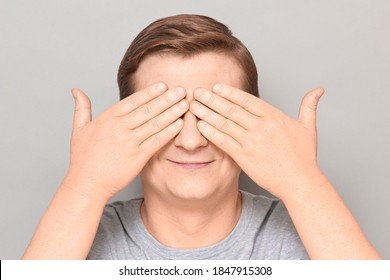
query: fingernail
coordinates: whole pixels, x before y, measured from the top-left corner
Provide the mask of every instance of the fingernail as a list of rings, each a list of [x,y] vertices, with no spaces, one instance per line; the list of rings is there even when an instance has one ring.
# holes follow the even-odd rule
[[[194,93],[194,97],[198,99],[201,99],[204,95],[204,90],[202,89],[197,89]]]
[[[317,99],[320,99],[323,95],[325,91],[322,87],[320,91],[321,92],[317,92]]]
[[[191,104],[191,109],[195,111],[196,111],[200,108],[200,104],[197,102],[193,101]]]
[[[215,84],[213,87],[213,92],[218,93],[222,91],[223,87],[221,84]]]
[[[73,90],[72,91],[71,93],[74,99],[76,106],[78,101],[77,99],[77,95],[75,94]]]
[[[175,125],[178,127],[184,126],[183,125],[183,121],[180,117],[177,121],[176,119]]]
[[[167,87],[164,83],[160,83],[156,84],[156,89],[157,91],[162,92],[166,91]]]
[[[204,130],[206,128],[206,124],[204,122],[200,121],[198,123],[198,127],[200,130]]]
[[[185,95],[185,91],[182,87],[178,87],[176,88],[175,89],[175,93],[176,93],[178,97],[184,97]]]
[[[183,100],[180,102],[179,102],[178,106],[180,107],[178,108],[185,109],[188,107],[187,101]]]

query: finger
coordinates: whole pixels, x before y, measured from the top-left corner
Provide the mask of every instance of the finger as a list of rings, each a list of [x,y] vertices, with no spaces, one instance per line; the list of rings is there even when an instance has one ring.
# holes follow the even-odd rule
[[[319,100],[324,93],[324,89],[320,88],[318,88],[311,91],[305,95],[302,101],[299,112],[299,122],[301,123],[306,127],[312,130],[316,130],[316,113],[318,105]]]
[[[217,95],[212,92],[202,88],[197,88],[194,93],[194,98],[208,107],[218,113],[224,117],[233,121],[239,125],[245,128],[249,128],[250,122],[254,114],[252,114],[238,105],[222,97]]]
[[[190,107],[191,112],[198,118],[203,120],[213,126],[218,128],[222,132],[230,136],[236,140],[236,141],[241,143],[243,137],[246,133],[246,130],[231,120],[226,118],[210,109],[202,104],[196,101],[192,101]]]
[[[163,83],[158,83],[150,86],[142,90],[132,94],[129,96],[123,99],[111,108],[115,116],[121,116],[129,113],[133,111],[142,105],[154,99],[162,94],[167,90],[167,86]]]
[[[140,143],[141,142],[155,134],[164,129],[172,123],[183,115],[188,109],[188,103],[185,99],[181,101],[159,115],[151,119],[142,125],[133,130]]]
[[[184,89],[180,87],[176,87],[178,88],[171,89],[167,91],[162,95],[139,107],[135,110],[129,114],[123,116],[123,118],[127,119],[127,127],[132,129],[140,126],[163,112],[184,98],[186,94]],[[181,109],[188,109],[188,105],[187,107]],[[174,119],[176,119],[181,116],[179,116]]]
[[[213,88],[213,92],[222,97],[236,104],[253,114],[260,117],[269,114],[273,107],[264,101],[257,97],[251,94],[233,87],[227,85],[221,84],[216,84]]]
[[[73,130],[75,131],[81,128],[91,121],[92,119],[91,104],[90,100],[87,95],[80,90],[75,88],[71,91],[75,101],[74,116],[73,126]]]
[[[178,119],[173,123],[172,123],[166,127],[164,129],[153,135],[148,138],[140,144],[140,149],[142,149],[146,155],[151,156],[163,147],[179,133],[183,126],[183,121],[182,119]]]
[[[234,158],[234,156],[240,153],[241,144],[231,137],[229,135],[225,134],[209,124],[204,121],[200,120],[197,125],[198,128],[202,135],[207,139],[214,144],[219,148],[228,154],[233,158]]]

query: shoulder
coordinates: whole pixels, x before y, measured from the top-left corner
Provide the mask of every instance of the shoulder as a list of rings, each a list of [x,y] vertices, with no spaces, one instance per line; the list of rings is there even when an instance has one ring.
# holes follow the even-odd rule
[[[101,230],[108,230],[113,231],[113,229],[119,230],[119,232],[122,232],[133,226],[139,218],[139,212],[140,206],[142,202],[142,198],[136,198],[131,200],[123,201],[118,201],[111,203],[107,204],[104,209],[99,228]]]
[[[268,216],[269,214],[278,215],[284,215],[288,212],[282,201],[276,198],[273,198],[262,195],[258,195],[244,191],[241,191],[243,199],[243,207],[250,210],[254,212],[258,215],[261,213]]]
[[[129,240],[129,235],[136,230],[139,214],[139,208],[143,199],[134,199],[126,201],[119,201],[108,204],[105,207],[93,244],[88,257],[90,259],[125,259],[130,255],[129,248],[131,244]]]
[[[243,207],[246,211],[251,212],[253,218],[257,220],[261,219],[261,223],[271,224],[275,225],[279,227],[285,225],[289,225],[291,221],[290,217],[286,208],[283,202],[276,198],[272,198],[261,195],[257,195],[243,191],[242,190],[243,200]]]
[[[252,208],[252,214],[250,220],[251,226],[256,228],[255,243],[255,247],[254,254],[267,252],[266,256],[261,256],[267,259],[307,259],[308,257],[298,234],[286,208],[283,202],[278,199],[242,192],[243,194],[244,207]],[[245,206],[245,202],[250,205]]]
[[[119,215],[120,216],[131,211],[138,210],[142,202],[142,198],[135,198],[125,201],[117,201],[107,204],[104,209],[103,216],[104,217],[111,218]]]

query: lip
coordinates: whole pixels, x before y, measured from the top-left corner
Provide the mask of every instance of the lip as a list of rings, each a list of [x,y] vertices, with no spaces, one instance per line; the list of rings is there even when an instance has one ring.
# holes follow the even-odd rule
[[[177,162],[179,161],[168,160],[168,161],[177,165],[183,168],[187,169],[191,169],[191,170],[195,169],[199,169],[207,166],[211,163],[215,161],[207,161],[191,162],[183,161]]]

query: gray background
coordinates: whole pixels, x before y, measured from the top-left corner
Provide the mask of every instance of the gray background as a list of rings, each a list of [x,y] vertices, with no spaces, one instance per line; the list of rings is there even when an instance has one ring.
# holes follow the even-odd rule
[[[69,155],[69,143],[73,114],[73,100],[70,94],[71,87],[79,87],[86,91],[92,100],[94,117],[118,101],[116,73],[121,58],[133,38],[143,27],[158,18],[179,13],[193,13],[209,15],[227,24],[252,52],[260,71],[260,87],[262,98],[292,116],[296,117],[302,96],[313,87],[322,86],[327,90],[320,103],[318,115],[319,141],[319,163],[359,222],[366,234],[385,259],[390,259],[390,206],[389,202],[390,132],[389,124],[390,86],[390,1],[345,1],[294,1],[288,0],[258,1],[178,1],[42,1],[0,0],[0,154],[0,227],[0,259],[15,259],[21,256],[32,235],[36,225],[67,170]],[[121,199],[139,193],[138,179],[131,186],[119,195]],[[262,192],[244,175],[240,183],[251,191]]]

